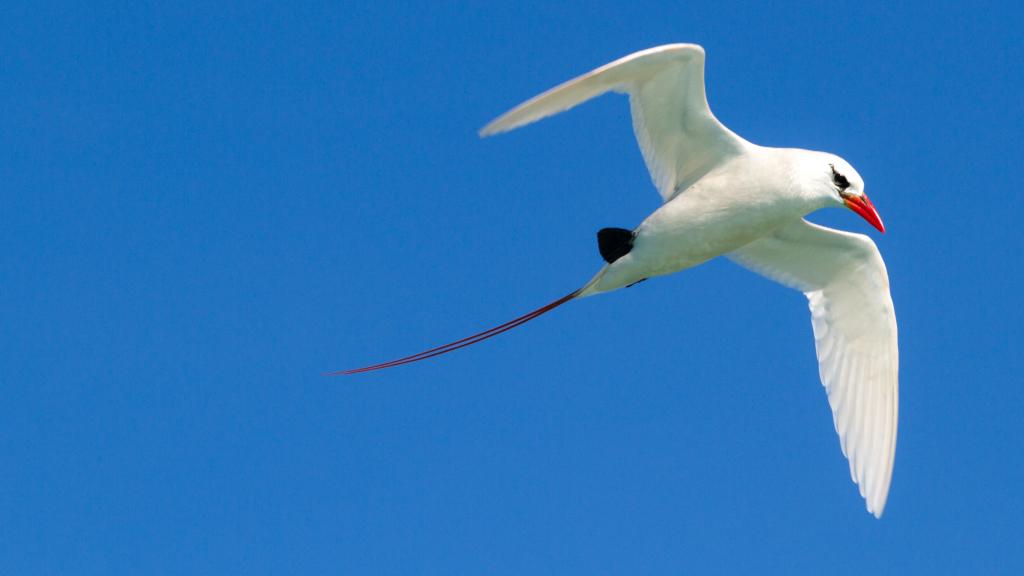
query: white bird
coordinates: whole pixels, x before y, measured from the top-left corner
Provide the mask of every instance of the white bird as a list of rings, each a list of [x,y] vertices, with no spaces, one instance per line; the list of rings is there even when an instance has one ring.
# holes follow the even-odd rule
[[[492,329],[409,357],[337,373],[353,374],[419,361],[479,342],[527,322],[571,300],[625,287],[646,279],[683,270],[721,255],[770,279],[803,292],[809,300],[821,381],[826,389],[841,447],[869,512],[879,518],[885,507],[893,470],[898,412],[898,364],[897,329],[885,265],[874,243],[867,236],[839,231],[807,222],[802,217],[821,208],[847,206],[884,234],[881,218],[864,192],[863,179],[845,160],[828,153],[756,146],[724,127],[709,110],[705,93],[703,48],[692,44],[671,44],[637,52],[568,81],[510,110],[481,129],[482,137],[508,131],[568,109],[609,91],[628,93],[636,138],[663,204],[633,230],[607,228],[598,232],[599,251],[607,263],[581,288],[541,308]]]

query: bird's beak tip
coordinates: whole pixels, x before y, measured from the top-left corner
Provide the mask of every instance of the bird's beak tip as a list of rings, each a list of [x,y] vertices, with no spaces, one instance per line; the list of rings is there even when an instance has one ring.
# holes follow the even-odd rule
[[[844,199],[845,205],[862,217],[870,224],[884,234],[885,228],[880,216],[867,195],[863,194],[859,196],[850,196]]]

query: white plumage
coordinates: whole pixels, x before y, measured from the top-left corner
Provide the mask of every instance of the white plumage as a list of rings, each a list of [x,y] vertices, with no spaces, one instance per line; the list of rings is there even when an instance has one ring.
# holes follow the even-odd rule
[[[766,148],[749,143],[722,125],[709,110],[705,93],[703,48],[690,44],[671,44],[634,53],[547,91],[499,117],[481,130],[482,137],[504,132],[566,110],[611,90],[629,95],[635,135],[654,183],[665,202],[632,231],[616,230],[615,244],[601,250],[608,263],[582,288],[546,306],[490,330],[415,355],[343,373],[364,372],[422,360],[478,342],[515,327],[573,299],[614,290],[651,277],[680,271],[721,255],[768,278],[803,292],[809,300],[821,380],[826,389],[843,452],[869,511],[879,517],[886,503],[893,470],[898,412],[898,364],[897,331],[886,269],[875,244],[866,236],[834,230],[806,222],[802,217],[821,208],[847,206],[884,233],[884,225],[865,193],[862,179],[848,163],[833,154],[796,149]]]

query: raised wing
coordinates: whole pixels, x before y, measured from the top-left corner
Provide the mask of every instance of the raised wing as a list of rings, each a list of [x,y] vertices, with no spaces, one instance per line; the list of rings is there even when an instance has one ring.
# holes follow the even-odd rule
[[[848,457],[852,477],[866,501],[868,511],[880,518],[884,509],[892,476],[897,428],[898,400],[898,361],[897,328],[885,265],[874,243],[866,236],[833,230],[801,220],[728,255],[734,261],[777,282],[803,291],[809,300],[821,379],[826,389],[843,452]]]
[[[484,127],[479,134],[486,136],[510,130],[566,110],[608,91],[629,93],[635,135],[654,183],[665,202],[723,160],[740,151],[747,143],[722,125],[712,114],[706,101],[704,75],[704,49],[694,44],[672,44],[640,51],[589,72],[537,96],[502,115]]]

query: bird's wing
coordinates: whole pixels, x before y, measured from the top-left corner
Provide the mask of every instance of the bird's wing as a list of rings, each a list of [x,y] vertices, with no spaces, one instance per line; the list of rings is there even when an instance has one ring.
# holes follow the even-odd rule
[[[636,52],[562,84],[525,102],[489,123],[480,132],[482,137],[510,130],[566,110],[608,91],[624,92],[629,94],[635,134],[653,181],[664,201],[671,199],[681,188],[748,144],[722,125],[711,112],[706,101],[704,77],[704,49],[694,44],[672,44]]]
[[[898,400],[898,361],[897,328],[886,268],[877,248],[867,236],[838,231],[799,220],[728,255],[734,261],[773,280],[804,292],[809,301],[821,380],[826,389],[843,452],[849,460],[852,477],[866,501],[868,511],[879,518],[885,506],[893,469],[897,428]]]

